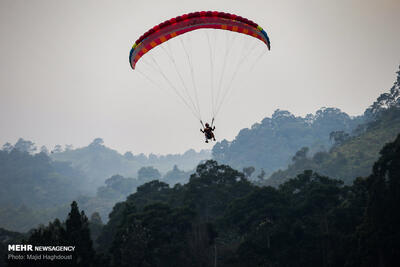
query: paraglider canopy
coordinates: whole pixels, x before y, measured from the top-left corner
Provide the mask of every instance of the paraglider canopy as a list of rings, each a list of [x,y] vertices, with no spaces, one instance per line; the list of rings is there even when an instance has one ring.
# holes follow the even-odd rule
[[[201,11],[182,15],[165,21],[153,27],[136,40],[131,50],[129,59],[132,69],[135,69],[135,65],[142,56],[155,47],[170,39],[190,31],[205,28],[218,29],[231,31],[249,35],[259,39],[265,43],[270,50],[270,42],[267,34],[259,25],[248,19],[232,14],[214,11]]]

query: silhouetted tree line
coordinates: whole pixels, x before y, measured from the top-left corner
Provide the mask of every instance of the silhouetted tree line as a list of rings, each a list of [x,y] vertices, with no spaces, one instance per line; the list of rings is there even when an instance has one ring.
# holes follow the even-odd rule
[[[54,161],[46,152],[33,153],[37,150],[34,144],[21,138],[13,145],[5,143],[0,151],[0,226],[10,230],[24,232],[42,223],[46,223],[55,218],[63,218],[68,211],[69,202],[76,200],[82,208],[90,214],[96,211],[105,220],[116,202],[125,200],[127,196],[135,192],[137,187],[147,182],[157,179],[161,179],[169,184],[186,183],[191,173],[180,170],[176,165],[162,177],[158,170],[151,166],[141,167],[138,171],[137,178],[125,177],[118,175],[114,175],[104,181],[103,186],[98,187],[96,195],[92,196],[85,190],[88,178],[69,162]]]
[[[330,134],[330,138],[335,142],[330,150],[326,151],[320,151],[312,154],[307,146],[298,150],[292,158],[292,161],[286,169],[277,171],[272,174],[269,179],[265,180],[262,184],[267,185],[277,186],[305,170],[311,169],[326,176],[339,178],[347,184],[351,184],[356,177],[368,175],[375,162],[379,157],[379,152],[385,143],[393,141],[400,130],[400,107],[394,106],[374,114],[374,120],[364,124],[360,125],[356,135],[351,136],[343,131],[335,131]]]
[[[33,154],[30,152],[34,151],[32,142],[19,139],[17,143],[13,146],[5,144],[0,152],[0,225],[8,230],[19,231],[27,231],[40,223],[44,223],[57,217],[64,217],[68,209],[68,204],[74,199],[82,193],[82,185],[85,178],[81,172],[71,167],[70,163],[52,161],[48,155],[43,152]]]
[[[65,150],[59,149],[53,149],[50,157],[56,161],[72,162],[72,166],[82,171],[86,177],[84,187],[88,192],[95,193],[97,188],[102,185],[106,179],[116,174],[126,177],[139,178],[137,174],[143,166],[151,166],[155,168],[159,171],[164,174],[173,168],[174,165],[178,165],[181,169],[188,170],[194,169],[200,161],[211,158],[211,151],[203,150],[197,152],[191,149],[182,154],[177,154],[159,155],[151,154],[147,156],[143,154],[135,154],[129,151],[123,154],[106,146],[102,138],[96,138],[88,146],[74,149],[70,148]],[[146,175],[151,173],[151,169],[146,171],[142,174]]]
[[[398,206],[400,202],[400,134],[395,141],[384,146],[379,159],[374,165],[371,176],[356,178],[351,185],[344,185],[343,181],[330,178],[309,170],[284,183],[277,188],[255,186],[248,181],[244,174],[214,161],[209,161],[199,165],[187,184],[183,185],[178,184],[171,188],[168,184],[155,180],[138,187],[137,192],[129,196],[126,201],[116,204],[109,216],[109,221],[101,230],[93,244],[89,234],[91,223],[83,212],[79,212],[76,202],[72,203],[71,210],[65,223],[56,220],[47,226],[33,230],[26,242],[34,244],[75,244],[78,248],[72,261],[63,263],[76,266],[289,266],[398,266],[400,262],[400,215]],[[295,156],[302,159],[302,152]],[[17,263],[9,261],[10,267]]]
[[[266,117],[259,123],[254,124],[249,128],[242,129],[233,141],[229,142],[226,139],[216,143],[212,150],[213,159],[219,162],[230,166],[239,170],[245,167],[252,166],[259,170],[255,173],[259,173],[262,168],[268,177],[273,172],[281,168],[286,167],[292,157],[297,151],[303,147],[309,147],[311,152],[314,153],[318,151],[327,150],[332,146],[332,140],[336,140],[339,134],[329,137],[331,132],[351,133],[358,125],[364,122],[364,116],[360,116],[352,118],[347,114],[336,108],[321,108],[314,114],[309,114],[304,117],[296,116],[285,110],[276,110],[270,118]]]

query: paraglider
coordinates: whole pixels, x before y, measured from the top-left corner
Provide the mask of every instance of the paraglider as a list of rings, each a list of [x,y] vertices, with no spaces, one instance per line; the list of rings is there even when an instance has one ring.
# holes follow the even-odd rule
[[[205,140],[205,141],[207,144],[209,139],[210,140],[216,141],[215,136],[213,132],[215,129],[215,125],[214,127],[209,125],[207,122],[203,128],[205,129],[200,129],[201,132],[204,133],[206,139]]]
[[[215,140],[213,124],[217,114],[231,90],[235,78],[246,60],[253,59],[256,63],[264,53],[266,46],[270,51],[270,40],[264,29],[253,21],[237,15],[214,11],[201,11],[182,15],[165,21],[155,26],[146,32],[136,40],[130,52],[129,60],[131,68],[135,70],[139,62],[144,61],[144,70],[138,71],[150,82],[160,88],[168,87],[172,89],[202,125],[201,131],[205,134],[206,140]],[[190,39],[186,42],[184,38],[180,38],[180,47],[178,53],[174,54],[169,44],[170,40],[200,29],[206,30],[207,43],[201,47],[209,47],[209,53],[201,57],[203,64],[205,59],[209,58],[210,64],[207,70],[198,73],[210,72],[210,79],[200,79],[200,81],[209,80],[211,96],[211,108],[212,126],[203,125],[200,107],[199,94],[195,68],[198,64],[193,63],[196,53],[192,54]],[[245,40],[241,50],[235,53],[231,52],[236,36],[230,37],[227,33],[224,49],[216,48],[217,39],[222,41],[223,37],[212,37],[212,31],[223,32],[230,32],[260,40],[264,44],[261,55],[255,54],[255,45],[249,46],[249,40]],[[157,47],[161,48],[169,62],[168,66],[163,69],[159,61],[159,57],[154,57],[150,55],[147,61],[145,55]],[[217,53],[222,50],[223,59],[220,64],[216,61]],[[186,61],[184,69],[177,63],[179,56]],[[176,72],[176,84],[170,77]],[[195,36],[196,41],[200,38]],[[160,80],[157,80],[157,73]],[[165,85],[160,85],[163,81]]]

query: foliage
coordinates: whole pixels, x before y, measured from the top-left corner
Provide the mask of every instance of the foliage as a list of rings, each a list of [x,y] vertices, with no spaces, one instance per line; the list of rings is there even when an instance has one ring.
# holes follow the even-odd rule
[[[173,186],[176,184],[184,184],[188,182],[189,180],[189,178],[192,173],[192,171],[184,171],[179,169],[177,165],[174,165],[173,169],[169,171],[164,175],[162,180],[167,183],[171,186]]]
[[[175,164],[185,170],[189,170],[195,167],[201,161],[210,157],[210,152],[204,150],[197,152],[191,149],[182,154],[168,155],[162,155],[158,156],[153,154],[146,156],[143,154],[134,155],[130,150],[123,155],[112,149],[105,146],[102,138],[96,138],[92,143],[85,147],[56,152],[51,154],[53,160],[67,162],[71,162],[72,166],[83,172],[88,178],[85,184],[85,191],[94,192],[96,188],[103,185],[104,180],[116,174],[124,176],[137,178],[136,174],[143,166],[150,166],[157,169],[161,172],[164,173],[171,169]]]
[[[390,108],[400,108],[400,65],[399,67],[399,71],[396,72],[397,76],[393,85],[390,89],[389,92],[381,94],[371,106],[365,111],[364,115],[368,118],[372,120],[383,111]]]
[[[0,228],[0,266],[6,266],[6,260],[8,252],[8,244],[19,244],[26,236],[23,234],[16,232],[6,230],[2,228]]]
[[[161,175],[158,170],[151,166],[149,167],[143,167],[139,169],[138,174],[138,180],[144,183],[149,181],[161,179]]]
[[[199,165],[187,184],[171,187],[164,182],[155,180],[142,185],[124,201],[115,204],[107,224],[103,226],[99,214],[94,214],[89,223],[84,213],[79,211],[75,202],[71,206],[71,211],[65,224],[56,220],[47,227],[42,227],[31,232],[28,242],[46,244],[63,244],[67,242],[79,244],[78,257],[88,266],[275,266],[397,266],[400,245],[398,208],[400,186],[400,134],[395,141],[386,145],[380,152],[381,156],[374,166],[372,174],[365,178],[358,177],[351,185],[346,185],[341,181],[307,170],[277,187],[260,187],[250,183],[243,174],[225,165],[220,165],[215,161],[208,161]],[[89,229],[95,229],[89,225],[98,225],[96,253],[94,253]],[[296,156],[296,161],[302,161],[308,152],[305,148]],[[108,185],[112,186],[115,181],[122,181],[120,176],[109,180]]]
[[[395,266],[399,264],[400,246],[400,234],[397,228],[400,224],[399,204],[400,202],[400,133],[396,140],[392,143],[387,144],[380,152],[381,157],[374,165],[372,174],[366,179],[368,198],[365,215],[361,225],[357,230],[357,253],[355,257],[355,263],[365,266]]]
[[[68,163],[54,162],[44,153],[30,154],[26,151],[14,148],[10,151],[0,150],[0,225],[8,229],[22,231],[26,231],[40,223],[44,223],[54,216],[60,216],[59,209],[65,214],[64,205],[75,198],[80,194],[83,175],[79,172],[73,169]]]
[[[193,217],[193,213],[186,209],[172,209],[166,204],[157,203],[145,207],[142,212],[129,214],[126,219],[119,227],[111,249],[113,266],[184,266],[184,262],[190,263],[192,260],[182,255],[186,249],[185,240],[192,229],[191,222],[191,217]]]
[[[274,173],[263,184],[276,186],[280,184],[299,173],[303,172],[304,170],[311,169],[328,176],[340,178],[350,185],[355,177],[366,176],[370,173],[374,162],[379,158],[379,151],[385,143],[393,141],[400,130],[400,108],[392,108],[382,111],[376,116],[375,120],[368,123],[362,128],[366,129],[358,135],[350,137],[345,137],[340,133],[334,132],[333,135],[340,139],[335,144],[329,152],[317,152],[311,158],[304,153],[304,148],[298,151],[293,158],[293,161],[286,170],[280,170]]]
[[[250,167],[245,167],[242,169],[243,175],[244,173],[245,177],[249,179],[255,170],[256,169],[252,166],[248,166]]]
[[[95,196],[94,197],[82,196],[78,197],[77,200],[80,206],[86,210],[89,214],[97,212],[103,220],[107,221],[108,215],[111,211],[114,205],[118,202],[124,201],[128,195],[138,191],[137,196],[148,193],[148,186],[161,184],[165,187],[167,182],[172,186],[178,183],[186,183],[189,179],[190,173],[182,171],[175,165],[174,168],[162,177],[158,170],[152,167],[142,167],[138,172],[137,179],[128,177],[128,178],[118,175],[114,175],[106,180],[104,185],[99,187]]]
[[[132,246],[149,248],[138,251],[142,266],[159,266],[165,259],[161,251],[170,251],[178,246],[180,255],[169,252],[171,256],[169,260],[174,266],[214,266],[213,258],[217,255],[218,266],[378,266],[379,255],[383,255],[383,266],[394,266],[396,251],[400,238],[397,234],[395,225],[400,225],[395,211],[398,201],[397,185],[400,154],[400,135],[395,143],[387,146],[381,151],[382,157],[376,164],[373,175],[367,178],[357,178],[351,186],[344,185],[342,181],[331,179],[312,171],[306,171],[282,184],[279,188],[254,186],[244,179],[244,175],[226,166],[210,161],[200,165],[192,176],[189,183],[177,188],[170,188],[161,182],[145,184],[140,198],[139,191],[128,198],[128,202],[119,204],[120,211],[111,215],[110,223],[115,227],[114,236],[119,236],[123,230]],[[188,222],[192,230],[187,230],[187,236],[201,222],[210,222],[213,229],[201,232],[205,239],[210,241],[212,245],[195,245],[187,238],[177,234],[175,241],[167,247],[151,248],[152,237],[165,239],[165,244],[172,239],[163,233],[154,237],[157,228],[145,228],[142,215],[150,209],[152,221],[157,222],[157,218],[167,218],[162,227],[171,227],[168,222],[169,215],[184,207],[188,212]],[[117,245],[121,242],[115,239],[111,251],[123,251],[129,247]],[[386,191],[377,193],[383,182],[376,183],[377,175],[386,181]],[[190,255],[194,260],[191,265],[182,260]],[[301,161],[306,153],[306,149],[296,159]],[[186,250],[196,246],[196,253]],[[130,225],[129,229],[117,225]],[[112,254],[114,258],[123,258],[116,255]],[[380,247],[386,248],[382,254]],[[372,258],[369,262],[367,255]],[[382,201],[383,195],[386,200]]]
[[[159,183],[156,179],[163,180],[162,184],[166,185],[164,182],[165,178],[173,180],[177,179],[181,179],[181,181],[187,180],[187,173],[179,170],[177,167],[168,173],[169,176],[161,178],[161,176],[158,170],[152,167],[142,167],[138,172],[137,179],[133,178],[127,178],[120,175],[114,175],[106,180],[104,186],[100,186],[97,190],[96,196],[93,197],[81,196],[77,199],[78,203],[86,210],[90,213],[97,212],[103,220],[107,220],[108,215],[111,211],[113,206],[118,202],[124,201],[127,196],[137,191],[140,192],[136,195],[140,195],[142,191],[147,191],[146,186],[152,185]],[[174,176],[176,173],[181,175],[181,177]],[[147,185],[143,185],[147,183]]]
[[[157,241],[157,251],[167,244],[176,239],[178,244],[170,244],[166,254],[175,255],[176,259],[170,259],[171,266],[203,266],[213,260],[212,244],[216,234],[213,226],[232,200],[243,196],[249,193],[253,187],[245,178],[243,174],[225,165],[219,165],[214,161],[208,161],[197,167],[196,172],[192,175],[188,184],[182,185],[178,184],[171,188],[166,183],[155,180],[138,187],[137,192],[129,196],[126,201],[117,204],[110,215],[110,219],[99,238],[98,242],[104,248],[111,249],[114,264],[123,266],[128,263],[117,261],[124,256],[124,248],[119,247],[123,233],[129,232],[134,236],[125,241],[135,247],[151,246],[153,239],[165,241]],[[144,252],[141,248],[138,252],[137,259],[145,266],[167,266],[163,254],[155,255],[151,252]],[[176,233],[174,237],[158,231],[160,222],[164,222],[161,229],[167,229],[172,233]],[[111,248],[109,240],[114,240]],[[175,249],[170,246],[177,246]],[[178,223],[182,220],[182,224]]]
[[[347,114],[335,108],[322,108],[314,114],[309,114],[305,117],[296,117],[288,111],[280,110],[276,110],[271,118],[264,118],[261,123],[254,124],[250,129],[245,129],[241,130],[236,138],[231,142],[224,140],[216,144],[213,148],[212,153],[214,159],[221,163],[228,164],[237,169],[241,169],[247,166],[253,166],[257,169],[263,168],[267,175],[278,169],[286,166],[290,161],[292,155],[302,147],[309,147],[311,153],[329,149],[332,144],[329,138],[329,134],[333,131],[340,131],[351,132],[363,119],[363,117],[350,118]]]
[[[88,219],[83,211],[80,212],[76,202],[74,200],[71,205],[71,209],[64,224],[58,218],[48,224],[48,226],[42,226],[33,230],[27,240],[20,243],[25,244],[29,244],[35,246],[75,246],[71,260],[53,261],[46,263],[46,265],[53,266],[70,266],[85,267],[96,266],[95,252],[92,247],[92,241],[90,238],[90,233]],[[8,266],[42,266],[44,262],[27,259],[26,255],[32,252],[27,251],[25,252],[17,252],[21,255],[25,255],[25,260],[16,260],[8,259]],[[58,252],[51,251],[47,251],[40,254],[53,255],[58,254]]]

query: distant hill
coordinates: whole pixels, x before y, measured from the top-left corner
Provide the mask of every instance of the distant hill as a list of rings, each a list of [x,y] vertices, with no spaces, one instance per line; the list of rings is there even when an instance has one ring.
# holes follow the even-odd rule
[[[400,71],[398,71],[396,80],[388,93],[381,94],[377,99],[364,113],[364,117],[368,118],[368,122],[359,125],[353,133],[353,136],[347,136],[343,134],[329,152],[322,152],[311,155],[306,154],[307,149],[303,149],[303,152],[294,156],[293,160],[285,170],[280,170],[271,175],[272,176],[263,183],[267,185],[278,185],[304,171],[308,169],[316,171],[321,174],[344,180],[347,184],[351,183],[354,178],[368,175],[371,171],[373,164],[378,158],[380,149],[385,143],[392,142],[400,132]]]
[[[266,175],[270,174],[274,171],[287,166],[290,162],[291,158],[296,151],[305,146],[310,148],[312,153],[327,150],[331,147],[332,143],[329,138],[329,134],[333,131],[340,131],[351,132],[364,120],[364,116],[352,117],[336,108],[321,108],[314,114],[309,114],[304,117],[297,117],[288,111],[280,110],[276,110],[271,118],[265,118],[259,123],[254,124],[250,129],[247,128],[240,131],[236,138],[230,142],[226,140],[219,142],[213,147],[212,154],[214,159],[221,163],[227,164],[239,170],[245,167],[252,166],[259,170],[263,169]]]
[[[182,154],[164,155],[158,155],[150,154],[148,157],[143,154],[135,155],[130,152],[128,152],[123,155],[112,149],[105,146],[102,139],[96,138],[92,143],[85,147],[58,152],[51,154],[53,160],[65,162],[71,162],[72,166],[83,172],[89,179],[88,190],[94,191],[99,186],[103,185],[104,181],[112,175],[119,174],[128,177],[137,177],[137,173],[140,168],[146,166],[151,166],[157,169],[163,174],[170,170],[176,165],[182,170],[193,170],[198,163],[211,157],[210,151],[204,150],[197,152],[191,149]]]
[[[0,149],[0,203],[2,207],[7,206],[18,207],[22,205],[38,208],[45,208],[68,202],[82,192],[80,187],[83,182],[84,178],[82,174],[71,167],[68,163],[54,162],[44,153],[40,153],[33,155],[15,149],[9,152]]]
[[[136,156],[129,152],[122,155],[116,151],[104,146],[101,139],[96,139],[88,146],[83,148],[62,150],[60,145],[51,153],[43,146],[39,152],[33,142],[21,138],[13,145],[9,143],[4,144],[0,152],[0,226],[10,230],[27,231],[56,217],[63,216],[68,209],[70,202],[75,199],[90,213],[98,212],[105,222],[113,205],[118,202],[124,200],[126,196],[136,191],[136,187],[151,180],[159,179],[171,184],[187,182],[191,173],[197,164],[210,156],[210,152],[189,150],[183,154],[161,156],[151,155],[147,157],[142,154]],[[165,173],[160,173],[158,169],[150,166],[160,167]],[[189,170],[182,170],[182,165]],[[117,174],[125,174],[127,178]]]
[[[120,175],[114,175],[106,180],[104,184],[97,188],[96,196],[81,196],[76,200],[82,208],[89,214],[97,212],[105,223],[108,221],[108,216],[115,204],[125,200],[128,195],[135,193],[138,187],[148,182],[155,180],[168,184],[172,187],[179,183],[182,185],[188,182],[191,174],[195,172],[195,170],[187,172],[180,170],[176,165],[162,177],[158,170],[152,167],[143,167],[138,171],[137,178],[124,177]]]
[[[365,127],[365,131],[356,136],[350,137],[341,143],[332,147],[329,152],[319,152],[313,155],[309,155],[305,153],[299,157],[293,157],[292,163],[284,170],[280,170],[272,174],[269,179],[265,180],[262,184],[276,186],[297,175],[305,170],[313,170],[323,175],[340,179],[349,184],[357,177],[367,176],[371,171],[374,162],[378,159],[380,150],[385,143],[392,142],[400,132],[400,109],[396,108],[392,108],[378,114],[376,120],[361,126]]]
[[[71,167],[69,163],[61,162],[54,162],[44,153],[30,154],[26,151],[19,151],[17,146],[10,151],[4,150],[0,150],[0,226],[10,230],[26,231],[57,216],[63,215],[64,213],[57,213],[61,207],[71,201],[82,193],[82,185],[85,179],[84,175]],[[20,140],[20,143],[25,142]]]

